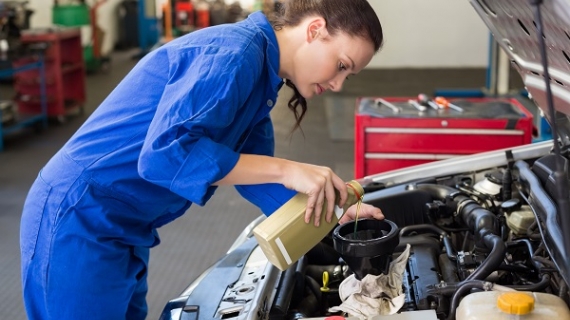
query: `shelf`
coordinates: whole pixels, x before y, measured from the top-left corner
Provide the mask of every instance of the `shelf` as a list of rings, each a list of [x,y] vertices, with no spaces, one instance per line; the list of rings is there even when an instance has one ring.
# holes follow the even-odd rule
[[[37,123],[45,121],[45,116],[41,114],[31,115],[33,114],[19,114],[16,121],[17,122],[13,123],[4,124],[2,127],[3,134],[10,134],[16,131],[29,126],[37,124]],[[46,126],[43,123],[42,126]]]
[[[81,108],[84,102],[80,100],[68,99],[60,101],[52,96],[48,96],[46,100],[47,110],[47,116],[56,118],[62,116],[66,116]],[[41,100],[39,96],[24,96],[16,100],[19,109],[21,114],[34,114],[38,113],[41,108]]]
[[[2,151],[4,147],[4,135],[9,134],[21,129],[32,126],[38,127],[40,126],[44,128],[47,126],[47,99],[45,94],[42,96],[38,96],[38,107],[36,111],[28,114],[18,112],[14,114],[15,119],[5,123],[0,121],[0,151]],[[43,63],[41,59],[26,65],[23,64],[11,69],[5,69],[0,71],[0,76],[13,75],[23,72],[27,72],[33,69],[43,69]],[[37,87],[39,88],[46,84],[41,80]],[[1,115],[1,109],[0,112],[0,119],[2,118]],[[38,92],[44,91],[43,89]]]
[[[73,64],[65,64],[61,66],[61,70],[63,74],[79,70],[83,69],[83,63],[77,63]]]
[[[21,39],[22,44],[34,45],[36,43],[48,43],[45,55],[45,74],[44,79],[46,84],[47,100],[47,114],[51,117],[67,116],[69,110],[68,101],[74,101],[74,105],[83,105],[86,99],[85,76],[85,67],[83,59],[83,48],[81,44],[81,34],[78,28],[46,28],[28,30],[22,34]],[[39,107],[38,97],[40,93],[39,86],[40,75],[39,70],[30,70],[20,73],[15,79],[15,86],[18,99],[18,105],[23,112],[36,112]],[[26,63],[31,61],[24,59],[19,59],[13,62],[15,66]]]

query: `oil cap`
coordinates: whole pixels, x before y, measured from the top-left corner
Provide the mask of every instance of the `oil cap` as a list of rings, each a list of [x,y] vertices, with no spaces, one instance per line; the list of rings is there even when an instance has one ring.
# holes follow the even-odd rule
[[[508,292],[500,295],[497,300],[497,307],[502,311],[508,314],[519,315],[525,315],[531,312],[534,308],[535,298],[531,295],[526,293],[516,292]]]

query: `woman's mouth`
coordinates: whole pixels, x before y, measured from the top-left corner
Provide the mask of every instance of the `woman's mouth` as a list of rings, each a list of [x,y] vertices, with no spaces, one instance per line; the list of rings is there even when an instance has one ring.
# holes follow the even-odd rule
[[[321,86],[318,84],[316,85],[317,89],[317,95],[320,95],[325,92],[325,89]]]

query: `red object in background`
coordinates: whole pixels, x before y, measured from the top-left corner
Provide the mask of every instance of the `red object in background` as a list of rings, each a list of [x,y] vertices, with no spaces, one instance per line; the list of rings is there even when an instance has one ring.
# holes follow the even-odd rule
[[[86,100],[85,77],[85,68],[82,49],[80,29],[33,29],[23,32],[20,40],[23,45],[37,43],[48,43],[48,47],[44,55],[47,110],[48,116],[64,116],[72,110],[82,107]],[[41,109],[40,84],[40,70],[34,69],[14,74],[14,85],[18,107],[20,113],[37,114]],[[13,61],[13,66],[16,68],[33,62],[32,58],[21,58]]]
[[[533,116],[517,99],[488,98],[466,99],[449,99],[449,101],[463,108],[465,112],[456,112],[450,109],[439,111],[430,108],[425,112],[420,112],[409,104],[408,100],[416,98],[387,98],[383,99],[400,108],[400,112],[395,113],[391,109],[375,103],[373,98],[357,98],[355,121],[355,179],[378,173],[457,156],[511,147],[531,143],[533,128]]]
[[[194,26],[194,9],[193,5],[191,1],[176,1],[175,6],[175,19],[174,24],[176,28],[187,27]]]
[[[202,1],[196,5],[196,20],[195,22],[196,28],[200,29],[201,28],[205,28],[210,26],[210,11],[209,6],[206,2]]]

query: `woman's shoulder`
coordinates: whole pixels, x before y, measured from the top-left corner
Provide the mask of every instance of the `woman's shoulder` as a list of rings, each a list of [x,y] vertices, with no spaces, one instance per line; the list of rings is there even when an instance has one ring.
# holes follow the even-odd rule
[[[265,38],[262,32],[253,28],[248,28],[248,25],[244,23],[228,24],[215,26],[198,30],[180,37],[165,45],[166,49],[182,52],[180,51],[201,52],[205,52],[209,54],[215,53],[223,55],[235,56],[244,59],[259,57],[263,58],[265,54]]]
[[[261,75],[266,63],[270,57],[266,57],[266,42],[263,33],[255,30],[250,30],[241,24],[237,23],[207,28],[193,32],[175,39],[157,49],[164,52],[156,54],[167,58],[169,67],[171,73],[177,70],[185,69],[196,65],[207,66],[209,70],[216,70],[225,74],[236,73],[246,73],[251,77],[256,77]]]

